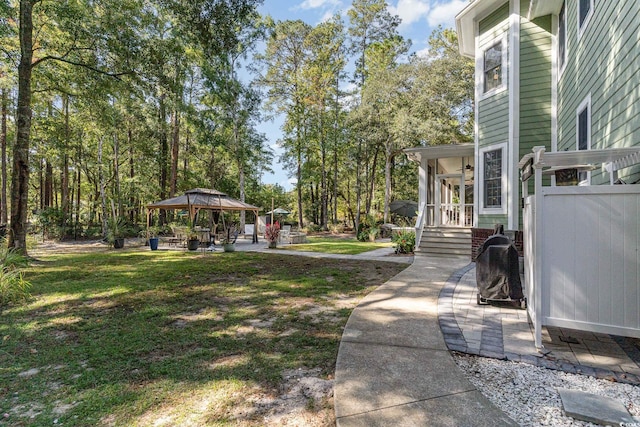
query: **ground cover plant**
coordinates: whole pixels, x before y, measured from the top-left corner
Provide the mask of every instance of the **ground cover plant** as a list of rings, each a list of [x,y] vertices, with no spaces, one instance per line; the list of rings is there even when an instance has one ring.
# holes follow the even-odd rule
[[[183,426],[232,425],[252,426],[275,425],[334,425],[331,385],[341,332],[351,311],[359,299],[405,267],[391,263],[361,262],[251,253],[200,253],[103,250],[97,253],[53,254],[38,257],[26,274],[33,286],[31,302],[5,309],[0,318],[0,425],[22,426],[41,425],[86,426],[93,425],[179,425]]]
[[[307,238],[308,242],[303,244],[297,244],[293,245],[283,244],[279,245],[278,249],[327,253],[355,255],[381,248],[390,247],[392,243],[386,242],[380,242],[360,241],[356,240],[352,237],[311,236]]]

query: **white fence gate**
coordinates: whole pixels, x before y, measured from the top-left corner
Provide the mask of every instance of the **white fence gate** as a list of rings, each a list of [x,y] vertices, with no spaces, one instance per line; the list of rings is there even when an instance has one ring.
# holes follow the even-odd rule
[[[548,325],[627,336],[640,337],[640,186],[636,185],[606,186],[543,187],[540,197],[528,196],[525,211],[525,256],[527,260],[527,279],[525,286],[529,303],[529,312],[534,325]],[[541,229],[536,231],[536,223]]]

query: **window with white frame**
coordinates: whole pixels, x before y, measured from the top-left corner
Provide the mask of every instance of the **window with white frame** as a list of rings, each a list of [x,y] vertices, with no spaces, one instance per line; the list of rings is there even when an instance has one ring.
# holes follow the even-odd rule
[[[590,94],[580,105],[576,111],[576,150],[591,150],[591,99]],[[578,181],[579,185],[589,185],[590,181],[590,173],[586,171],[580,171],[578,174]]]
[[[588,22],[588,21],[591,16],[593,12],[594,6],[594,0],[578,0],[578,8],[577,12],[578,16],[578,22],[579,36],[581,35]]]
[[[557,44],[558,48],[558,65],[560,70],[563,70],[564,66],[566,62],[567,52],[566,22],[566,4],[567,3],[563,2],[561,9],[559,13],[558,28]]]
[[[484,83],[483,94],[497,89],[501,87],[503,83],[503,44],[501,40],[484,51],[483,68]]]
[[[482,152],[483,180],[483,208],[488,209],[498,209],[502,208],[503,192],[503,149],[501,148],[489,149]]]

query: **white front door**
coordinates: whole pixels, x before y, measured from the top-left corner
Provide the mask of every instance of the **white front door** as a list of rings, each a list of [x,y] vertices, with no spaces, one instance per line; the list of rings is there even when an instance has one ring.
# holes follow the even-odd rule
[[[435,195],[436,207],[436,226],[460,227],[465,226],[470,222],[466,216],[465,202],[465,178],[464,174],[449,174],[445,175],[436,175]]]

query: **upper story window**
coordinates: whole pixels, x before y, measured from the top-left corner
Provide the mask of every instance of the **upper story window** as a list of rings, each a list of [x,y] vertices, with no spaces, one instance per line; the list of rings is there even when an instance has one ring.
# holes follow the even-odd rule
[[[484,186],[484,196],[483,198],[484,208],[502,208],[502,148],[492,150],[483,152]]]
[[[483,92],[486,93],[496,89],[502,86],[503,78],[503,67],[502,40],[487,49],[484,53],[484,61],[483,65],[484,71],[484,88]]]
[[[594,0],[578,0],[578,21],[579,35],[581,34],[589,19],[593,11],[594,5]]]
[[[591,100],[589,95],[580,105],[576,111],[576,150],[591,150]],[[579,185],[589,185],[590,179],[590,173],[586,171],[580,171],[578,174],[578,181]]]
[[[559,69],[562,70],[566,62],[567,45],[566,32],[566,3],[563,2],[563,4],[559,13],[558,30],[558,61]]]

